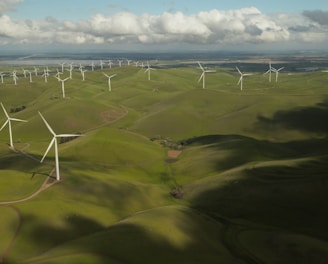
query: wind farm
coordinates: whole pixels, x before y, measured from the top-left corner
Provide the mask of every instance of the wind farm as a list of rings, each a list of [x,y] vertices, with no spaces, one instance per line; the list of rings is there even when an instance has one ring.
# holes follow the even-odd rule
[[[0,138],[0,263],[244,263],[325,263],[328,255],[326,200],[327,196],[328,146],[326,121],[328,110],[326,82],[328,62],[312,57],[306,59],[302,57],[268,56],[211,55],[206,57],[196,54],[189,54],[182,57],[154,54],[92,54],[77,58],[66,54],[51,61],[48,56],[31,60],[30,65],[13,63],[0,64],[1,77],[0,94],[2,108]],[[23,67],[31,73],[37,67],[41,73],[33,75],[33,82],[24,77]],[[271,83],[267,77],[276,73]],[[87,71],[84,79],[81,71]]]

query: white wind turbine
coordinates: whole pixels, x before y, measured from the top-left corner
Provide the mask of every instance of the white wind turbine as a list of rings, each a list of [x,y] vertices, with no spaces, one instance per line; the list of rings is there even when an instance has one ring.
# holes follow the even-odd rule
[[[205,70],[200,63],[201,62],[198,62],[199,66],[202,71],[202,73],[198,81],[199,83],[202,78],[203,80],[203,90],[205,87],[205,77],[206,73],[208,73],[217,72],[214,70]]]
[[[57,80],[61,82],[62,86],[62,93],[64,99],[65,97],[65,82],[70,79],[70,77],[64,78],[66,79],[61,79],[58,77],[55,78],[59,79]]]
[[[129,67],[132,60],[128,59],[127,58],[127,63]]]
[[[150,67],[149,63],[147,61],[147,70],[146,68],[145,73],[148,72],[148,80],[150,80],[150,74],[151,70],[155,70],[155,69]]]
[[[120,67],[122,67],[122,64],[123,60],[118,60],[119,66]]]
[[[24,120],[13,118],[10,117],[4,107],[2,103],[0,103],[5,114],[7,119],[3,125],[0,129],[0,131],[8,124],[9,129],[10,145],[11,148],[14,149],[12,133],[12,130],[11,121],[28,122],[25,120]]]
[[[111,78],[115,77],[117,74],[114,74],[110,76],[104,73],[103,73],[108,79],[109,92],[110,90],[111,92]]]
[[[104,62],[101,60],[100,59],[100,64],[99,62],[101,69],[103,69]]]
[[[32,72],[28,71],[26,72],[30,75],[29,76],[30,83],[32,83],[33,79],[32,81]]]
[[[43,162],[51,147],[55,144],[55,158],[56,174],[56,178],[58,182],[60,179],[59,165],[58,148],[58,143],[57,138],[69,137],[73,137],[82,136],[79,134],[59,134],[57,135],[53,130],[45,119],[39,111],[39,114],[50,132],[53,136],[53,138],[50,143],[43,157],[40,162],[42,163]]]
[[[69,72],[69,78],[72,79],[72,75],[73,69],[74,68],[73,63],[68,64],[70,65],[69,69],[65,69]]]
[[[238,67],[235,68],[238,70],[238,71],[240,75],[240,78],[237,84],[238,86],[240,83],[240,89],[243,90],[243,77],[253,75],[251,74],[245,74],[240,71]]]
[[[80,69],[82,70],[80,70],[81,72],[83,82],[84,80],[85,82],[85,73],[87,70]]]
[[[64,70],[64,65],[67,63],[65,62],[61,63],[58,64],[61,65],[62,71],[61,71],[63,74]]]
[[[273,70],[276,74],[276,81],[275,79],[276,83],[278,81],[278,77],[279,71],[282,71],[280,70],[284,69],[284,67],[282,67],[278,69],[274,69],[273,67]]]
[[[113,63],[110,59],[108,62],[109,67],[112,68]]]
[[[38,76],[38,69],[35,65],[34,67],[34,70],[35,76]]]
[[[44,69],[44,74],[43,72],[42,77],[44,77],[45,81],[46,84],[47,82],[47,78],[49,75],[49,70],[48,69]]]
[[[3,84],[4,82],[4,78],[5,74],[2,72],[0,72],[1,83]]]
[[[27,69],[26,71],[23,67],[23,74],[25,79],[27,76],[27,74],[25,74],[29,71]]]
[[[14,84],[17,85],[17,79],[18,81],[17,72],[14,70],[12,74],[13,80],[14,80]]]
[[[269,67],[268,71],[265,72],[264,75],[269,73],[269,82],[271,82],[271,73],[274,72],[275,69],[272,67],[271,62],[270,60],[269,62]]]
[[[95,64],[93,60],[92,63],[88,66],[91,66],[91,70],[94,71]]]
[[[58,69],[57,67],[57,73],[55,74],[55,78],[59,79],[57,80],[60,81],[59,78],[60,80],[60,75],[64,74],[62,73],[64,72],[60,72]]]

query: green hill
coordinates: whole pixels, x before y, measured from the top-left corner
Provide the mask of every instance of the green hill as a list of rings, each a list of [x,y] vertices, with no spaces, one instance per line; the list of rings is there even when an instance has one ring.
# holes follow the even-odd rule
[[[197,67],[159,68],[152,72],[149,82],[145,70],[131,66],[86,72],[85,82],[77,70],[65,84],[66,99],[62,97],[61,83],[51,75],[46,84],[41,76],[35,76],[32,83],[21,76],[16,86],[8,80],[0,86],[0,99],[10,116],[29,121],[12,123],[15,151],[8,147],[9,137],[8,126],[0,132],[0,214],[0,230],[3,235],[0,244],[0,258],[7,263],[248,263],[303,263],[324,263],[328,257],[326,201],[327,197],[328,145],[326,74],[316,73],[279,74],[279,82],[270,83],[261,72],[245,78],[243,92],[237,84],[239,76],[233,69],[216,68],[216,73],[206,75],[206,89],[198,81],[201,73]],[[43,163],[39,163],[53,137],[39,115],[39,110],[57,134],[80,133],[84,136],[59,144],[60,182],[54,181],[55,152],[51,149]],[[108,80],[102,73],[118,75],[111,79],[112,91],[108,91]],[[55,183],[33,196],[46,180]],[[168,150],[177,150],[178,157],[168,157]],[[171,193],[177,190],[181,192],[180,199],[176,199]],[[4,113],[0,112],[0,125],[6,121]],[[10,111],[23,106],[20,111]]]

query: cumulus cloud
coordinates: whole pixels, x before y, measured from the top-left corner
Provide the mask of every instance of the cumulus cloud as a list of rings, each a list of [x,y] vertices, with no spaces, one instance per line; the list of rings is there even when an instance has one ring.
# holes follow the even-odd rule
[[[304,10],[303,15],[307,17],[313,21],[314,21],[322,25],[327,25],[328,27],[328,11],[316,10],[314,11],[305,11]]]
[[[120,12],[113,15],[96,14],[88,19],[75,22],[67,20],[61,22],[51,16],[41,20],[34,20],[16,21],[5,15],[0,16],[0,45],[5,43],[70,44],[119,44],[123,43],[138,44],[176,44],[180,43],[222,45],[257,43],[282,43],[292,41],[308,43],[321,43],[328,40],[328,13],[321,11],[307,11],[302,14],[279,14],[269,15],[263,13],[255,7],[224,11],[215,9],[205,12],[189,15],[179,12],[171,13],[165,12],[161,15],[142,14],[138,15],[128,12]],[[6,0],[7,7],[16,2],[21,0]]]
[[[3,12],[9,11],[13,11],[15,10],[13,6],[19,3],[24,1],[22,0],[1,0],[0,3],[0,15]]]

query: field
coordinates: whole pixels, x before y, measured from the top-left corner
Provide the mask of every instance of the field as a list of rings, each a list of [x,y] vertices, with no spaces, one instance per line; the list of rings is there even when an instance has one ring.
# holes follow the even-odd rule
[[[243,91],[237,84],[240,76],[232,65],[203,64],[216,72],[206,74],[206,88],[198,80],[202,72],[197,64],[189,62],[178,66],[166,61],[155,61],[150,80],[145,70],[135,65],[91,70],[88,66],[84,82],[76,65],[71,79],[65,82],[65,98],[63,98],[61,84],[54,76],[57,66],[50,65],[50,75],[46,83],[40,72],[32,81],[24,77],[20,66],[3,65],[1,71],[17,70],[17,86],[8,75],[0,85],[0,100],[10,117],[25,120],[29,122],[12,122],[14,148],[9,148],[9,131],[7,125],[0,133],[0,263],[261,263],[328,263],[328,213],[327,209],[328,189],[328,93],[327,89],[328,73],[319,71],[312,72],[280,71],[278,81],[268,82],[267,64],[238,63],[240,71],[254,74],[243,78]],[[58,145],[61,181],[55,181],[55,149],[50,150],[43,163],[39,163],[53,137],[37,112],[41,112],[56,134],[79,133],[83,136]],[[103,72],[109,75],[117,74],[111,81],[111,92]],[[6,121],[6,115],[0,110],[0,126]],[[65,71],[60,78],[68,78],[69,72]]]

